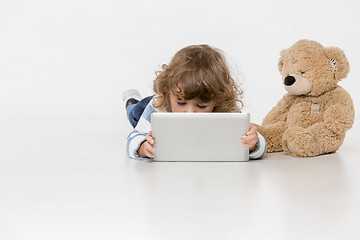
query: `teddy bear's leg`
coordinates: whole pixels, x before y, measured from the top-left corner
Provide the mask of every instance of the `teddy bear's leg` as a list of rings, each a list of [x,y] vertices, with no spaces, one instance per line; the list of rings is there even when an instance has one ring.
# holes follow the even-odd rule
[[[301,127],[291,127],[284,132],[282,140],[282,147],[285,152],[293,156],[306,157],[310,156],[314,156],[318,154],[318,148],[315,139],[312,134],[311,134],[305,129]]]
[[[336,134],[325,128],[321,128],[318,126],[316,126],[320,128],[312,127],[307,129],[299,127],[292,127],[285,131],[282,140],[282,144],[283,150],[293,156],[304,157],[310,157],[328,153],[334,152],[339,149],[342,144],[344,137]]]
[[[267,145],[267,152],[278,152],[283,151],[282,146],[282,136],[285,129],[284,126],[285,124],[280,125],[276,124],[265,126],[257,125],[255,124],[259,133],[265,138]]]

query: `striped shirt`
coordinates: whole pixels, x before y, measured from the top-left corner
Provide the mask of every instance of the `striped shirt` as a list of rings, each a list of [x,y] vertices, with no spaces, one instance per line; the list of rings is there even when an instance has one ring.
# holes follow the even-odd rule
[[[151,129],[151,114],[154,112],[158,112],[159,110],[153,107],[153,98],[145,108],[134,130],[128,135],[127,142],[127,152],[129,157],[140,160],[150,160],[150,158],[141,158],[137,153],[140,146],[146,139],[146,135]],[[258,138],[257,149],[249,154],[249,159],[260,159],[265,155],[266,151],[266,142],[263,136],[258,132]]]

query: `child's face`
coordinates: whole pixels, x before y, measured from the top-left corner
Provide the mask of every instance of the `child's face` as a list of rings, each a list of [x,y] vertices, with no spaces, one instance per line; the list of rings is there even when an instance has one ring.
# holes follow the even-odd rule
[[[206,102],[206,103],[197,98],[195,98],[188,100],[179,100],[176,96],[171,93],[170,94],[171,113],[172,112],[180,112],[197,113],[201,113],[212,112],[215,106],[215,102],[214,101]]]

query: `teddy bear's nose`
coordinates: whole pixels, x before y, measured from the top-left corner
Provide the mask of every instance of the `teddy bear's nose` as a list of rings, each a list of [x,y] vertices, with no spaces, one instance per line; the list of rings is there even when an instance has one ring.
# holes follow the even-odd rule
[[[284,84],[287,86],[291,86],[296,81],[294,77],[292,76],[287,76],[284,80]]]

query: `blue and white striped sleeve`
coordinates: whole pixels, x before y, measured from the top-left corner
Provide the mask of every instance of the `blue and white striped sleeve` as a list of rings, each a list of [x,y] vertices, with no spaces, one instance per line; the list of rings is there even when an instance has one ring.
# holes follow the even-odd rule
[[[263,136],[259,133],[258,134],[258,138],[257,149],[249,154],[249,159],[261,159],[265,155],[267,146],[266,141]]]
[[[150,130],[151,132],[151,114],[156,111],[153,107],[152,105],[152,101],[151,100],[144,110],[139,120],[137,125],[133,131],[128,135],[127,142],[127,152],[129,157],[132,158],[142,160],[149,160],[149,158],[142,158],[138,156],[137,152],[140,146],[146,139],[146,135]]]

